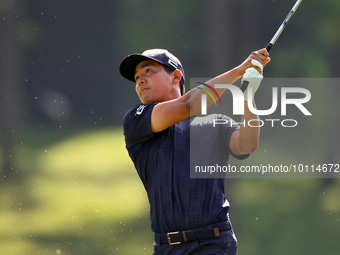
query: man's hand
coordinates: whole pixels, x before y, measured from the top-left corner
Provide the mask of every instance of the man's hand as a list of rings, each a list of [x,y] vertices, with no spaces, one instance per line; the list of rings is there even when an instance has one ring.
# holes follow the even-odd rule
[[[239,73],[239,77],[243,76],[248,68],[252,67],[256,69],[261,75],[262,73],[262,69],[257,66],[253,64],[255,63],[251,61],[255,60],[258,61],[262,66],[263,68],[269,63],[271,59],[270,59],[268,51],[265,48],[260,50],[252,52],[244,62],[236,68],[238,73]]]
[[[251,68],[248,68],[243,76],[242,80],[242,84],[245,80],[246,81],[249,83],[246,90],[244,92],[244,100],[247,101],[252,101],[257,90],[258,89],[263,78],[263,75],[258,72],[258,70],[253,67],[249,67]],[[256,60],[252,60],[251,63],[255,66],[259,68],[262,74],[263,68],[263,67],[260,62],[259,62]]]

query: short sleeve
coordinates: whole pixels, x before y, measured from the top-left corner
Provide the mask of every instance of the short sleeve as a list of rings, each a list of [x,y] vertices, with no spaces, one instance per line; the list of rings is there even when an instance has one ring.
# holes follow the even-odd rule
[[[124,132],[126,147],[130,153],[131,150],[135,151],[138,150],[141,145],[146,141],[154,136],[151,130],[151,116],[153,108],[156,104],[142,104],[134,107],[127,112],[124,117]]]

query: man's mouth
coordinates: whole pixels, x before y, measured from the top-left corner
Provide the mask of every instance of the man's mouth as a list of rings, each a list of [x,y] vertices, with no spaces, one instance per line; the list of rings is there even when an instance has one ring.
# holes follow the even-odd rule
[[[144,88],[140,91],[143,93],[145,91],[149,90],[151,88]]]

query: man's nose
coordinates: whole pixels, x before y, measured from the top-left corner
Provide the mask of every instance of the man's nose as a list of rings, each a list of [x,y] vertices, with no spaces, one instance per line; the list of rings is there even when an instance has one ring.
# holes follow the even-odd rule
[[[138,84],[136,85],[141,85],[145,84],[145,79],[143,77],[139,77],[136,83]]]

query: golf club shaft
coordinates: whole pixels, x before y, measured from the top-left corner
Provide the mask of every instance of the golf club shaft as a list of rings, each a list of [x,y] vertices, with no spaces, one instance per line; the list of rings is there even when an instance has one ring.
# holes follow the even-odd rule
[[[299,6],[301,4],[302,0],[297,0],[297,1],[290,12],[289,12],[287,16],[275,34],[271,40],[266,47],[267,51],[270,52],[270,51],[275,44],[277,40],[285,28],[295,12]],[[246,90],[249,84],[249,82],[245,81],[241,84],[240,88],[243,92]]]

